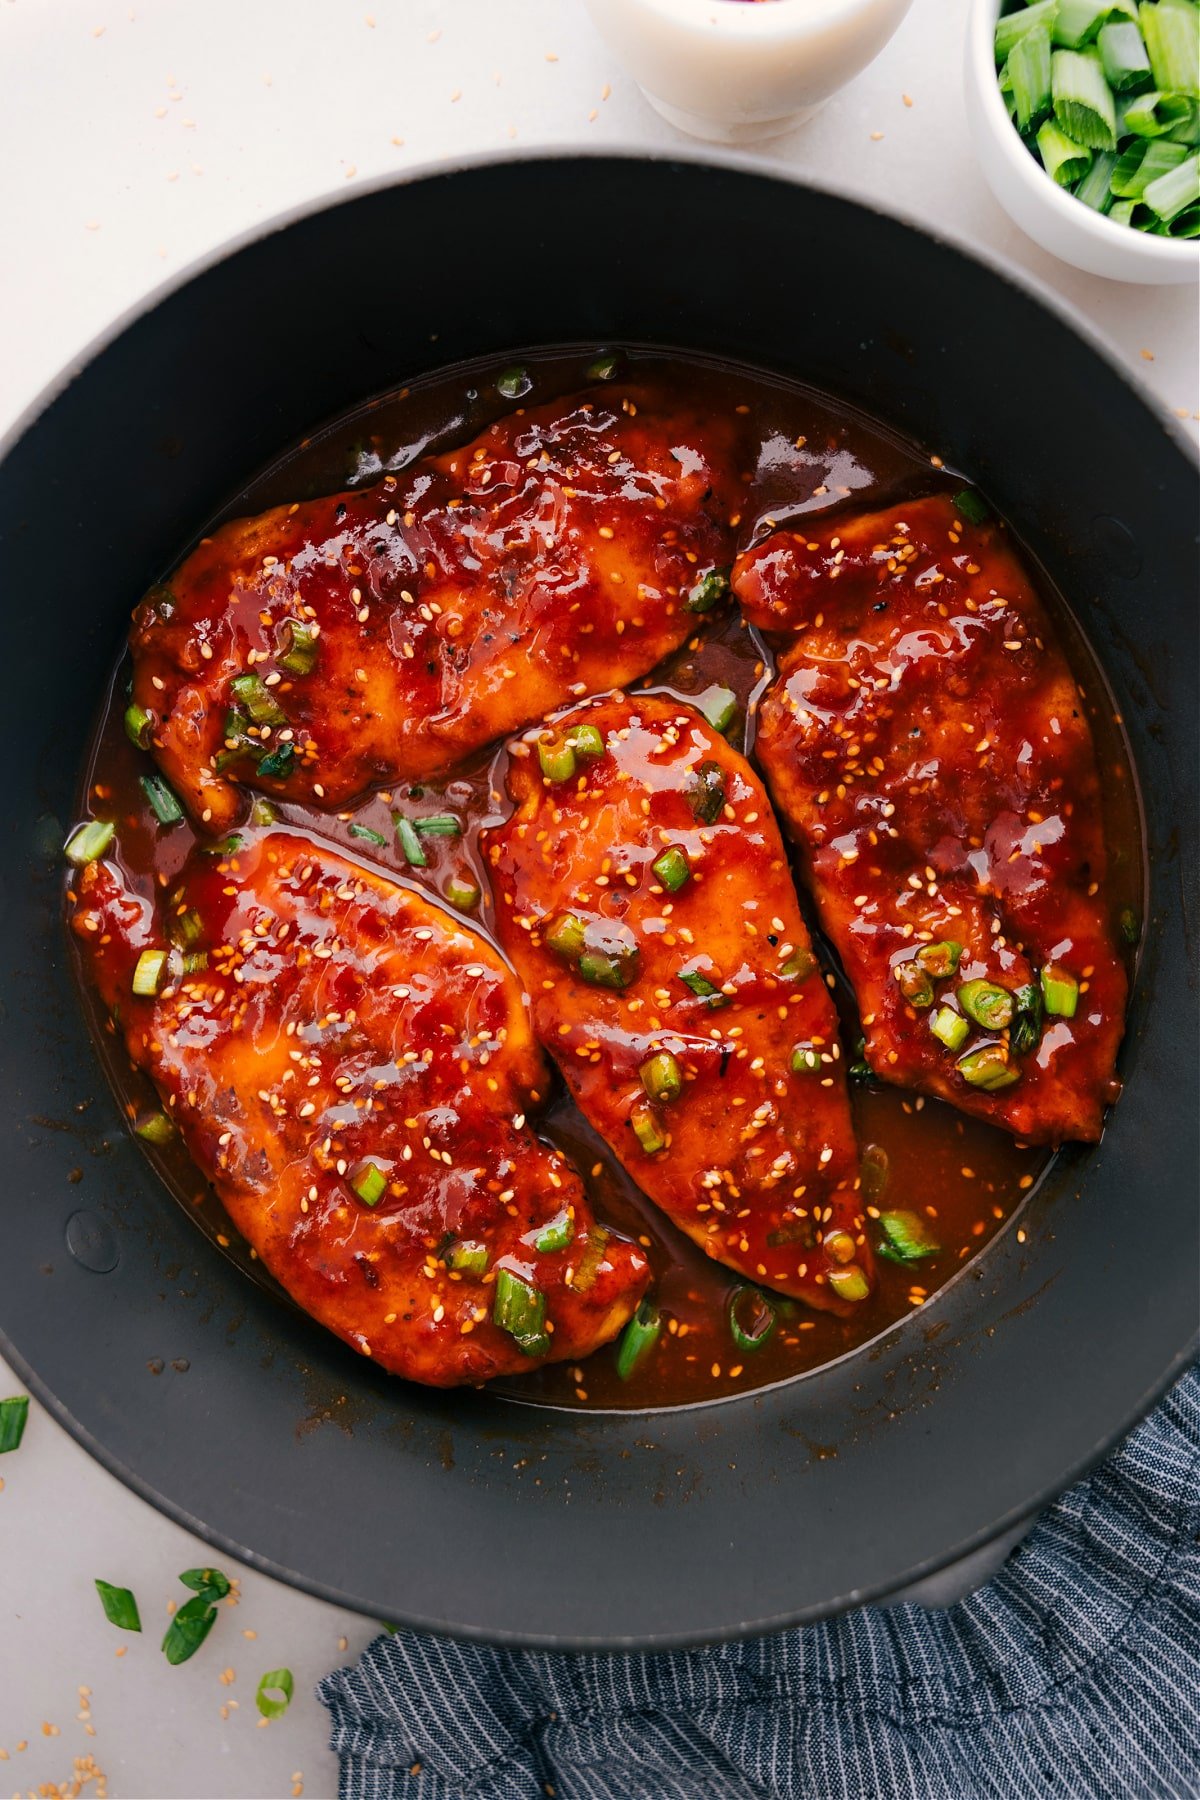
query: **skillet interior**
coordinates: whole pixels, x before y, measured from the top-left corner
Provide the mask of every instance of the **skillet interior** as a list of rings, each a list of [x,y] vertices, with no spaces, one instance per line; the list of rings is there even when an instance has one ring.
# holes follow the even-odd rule
[[[663,1644],[731,1635],[820,1614],[893,1589],[994,1536],[1056,1491],[1132,1422],[1188,1358],[1196,1314],[1194,937],[1196,752],[1195,469],[1180,439],[1103,357],[1024,290],[944,244],[857,205],[741,169],[613,157],[481,165],[364,195],[296,222],[209,268],[124,330],[30,426],[0,470],[0,570],[12,674],[1,726],[11,776],[0,967],[9,1174],[1,1200],[0,1314],[7,1353],[84,1444],[157,1505],[245,1559],[376,1615],[471,1635],[564,1645]],[[581,340],[659,343],[748,358],[846,396],[963,468],[993,496],[1074,604],[1116,690],[1143,785],[1151,885],[1147,942],[1121,1067],[1128,1087],[1102,1146],[1066,1152],[1012,1229],[924,1309],[871,1349],[789,1385],[733,1402],[652,1416],[559,1414],[473,1394],[439,1395],[394,1384],[235,1273],[165,1197],[103,1082],[72,984],[60,916],[61,843],[90,722],[131,602],[225,495],[309,426],[420,371],[484,352]]]

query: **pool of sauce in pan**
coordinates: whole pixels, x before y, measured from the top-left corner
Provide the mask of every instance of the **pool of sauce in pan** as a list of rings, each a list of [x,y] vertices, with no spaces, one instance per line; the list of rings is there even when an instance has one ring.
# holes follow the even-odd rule
[[[657,1350],[627,1383],[618,1379],[611,1345],[578,1364],[555,1364],[494,1386],[514,1399],[573,1407],[642,1408],[692,1403],[779,1382],[859,1347],[925,1302],[1005,1227],[1048,1165],[1051,1155],[937,1102],[871,1083],[850,1083],[858,1140],[884,1152],[887,1190],[872,1204],[918,1211],[930,1219],[941,1253],[906,1267],[879,1260],[877,1291],[846,1320],[786,1302],[771,1340],[751,1355],[738,1351],[729,1333],[726,1308],[740,1280],[707,1257],[652,1206],[568,1099],[557,1075],[540,1128],[572,1157],[587,1183],[599,1218],[645,1245],[656,1272],[654,1295],[665,1322]],[[774,523],[843,506],[880,507],[961,479],[860,412],[811,389],[732,363],[630,350],[618,354],[621,376],[684,381],[714,409],[744,408],[760,447],[741,542]],[[495,383],[513,360],[531,377],[530,404],[583,387],[594,347],[461,364],[351,411],[279,457],[203,525],[348,486],[364,485],[428,452],[462,443],[517,403],[498,394]],[[332,815],[282,803],[280,817],[444,901],[442,890],[453,873],[470,868],[484,897],[468,923],[490,933],[493,907],[477,832],[497,810],[490,750],[441,780],[367,795],[353,811]],[[122,725],[128,667],[124,657],[114,673],[88,762],[87,800],[101,800],[120,828],[116,851],[130,883],[144,893],[170,881],[196,841],[188,823],[159,829],[137,783],[147,761],[127,740]],[[1085,699],[1102,773],[1114,914],[1127,906],[1141,919],[1144,895],[1139,803],[1125,740],[1104,678],[1074,620],[1043,577],[1041,583]],[[753,755],[753,699],[772,673],[770,648],[731,611],[721,615],[637,685],[688,696],[717,681],[736,689],[747,721],[742,742]],[[149,1152],[175,1196],[231,1260],[290,1304],[230,1225],[217,1198],[181,1147]],[[398,846],[386,795],[411,813],[454,811],[465,821],[463,838],[425,837],[428,868],[410,868]],[[111,1077],[131,1118],[147,1110],[149,1081],[131,1070],[89,988],[80,986]],[[851,1055],[858,1032],[853,999],[799,887],[842,1019],[844,1043]],[[355,833],[355,825],[383,833],[384,850]],[[192,546],[181,542],[174,567]]]

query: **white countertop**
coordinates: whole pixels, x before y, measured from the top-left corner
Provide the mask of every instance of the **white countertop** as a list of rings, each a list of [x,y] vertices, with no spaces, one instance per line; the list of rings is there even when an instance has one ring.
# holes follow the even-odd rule
[[[598,40],[576,0],[251,0],[0,0],[0,339],[0,435],[105,326],[176,271],[277,211],[452,154],[556,145],[672,147],[684,142],[653,113]],[[34,1404],[22,1449],[0,1460],[0,1795],[48,1792],[72,1779],[76,1757],[93,1756],[113,1800],[261,1800],[335,1795],[337,1775],[313,1681],[370,1640],[372,1625],[247,1571],[204,1648],[185,1666],[170,1668],[157,1647],[180,1570],[206,1562],[205,1547],[126,1492]],[[761,155],[980,243],[1039,275],[1107,336],[1165,408],[1196,424],[1198,402],[1197,290],[1136,288],[1096,280],[1055,262],[1023,238],[986,192],[968,140],[960,81],[964,0],[919,0],[883,56],[809,125],[764,147]],[[96,1575],[136,1590],[146,1627],[139,1638],[106,1623],[91,1582]],[[297,1696],[284,1718],[259,1728],[253,1697],[261,1673],[284,1664],[294,1671]],[[0,1397],[21,1388],[0,1362]]]

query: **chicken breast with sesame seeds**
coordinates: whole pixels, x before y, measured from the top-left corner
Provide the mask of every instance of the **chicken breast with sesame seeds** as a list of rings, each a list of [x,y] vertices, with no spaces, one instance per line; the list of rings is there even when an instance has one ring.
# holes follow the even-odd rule
[[[651,1199],[710,1256],[751,1278],[818,1306],[848,1312],[869,1293],[872,1269],[860,1206],[857,1161],[834,1011],[802,922],[778,830],[762,787],[746,760],[697,713],[675,699],[615,694],[554,719],[539,741],[511,745],[506,779],[515,808],[507,822],[486,834],[500,939],[531,996],[535,1032],[555,1057],[579,1106]]]
[[[199,824],[219,835],[241,815],[237,781],[306,803],[337,809],[376,782],[438,774],[479,748],[579,695],[639,676],[679,645],[722,589],[733,549],[729,520],[741,491],[737,450],[744,422],[694,410],[687,402],[622,387],[573,396],[502,418],[464,448],[419,462],[379,483],[234,521],[204,540],[165,586],[153,590],[136,610],[131,638],[135,727]]]
[[[940,1096],[1036,1144],[1100,1137],[1106,1103],[1116,1098],[1115,1060],[1123,1029],[1127,984],[1106,887],[1106,857],[1096,759],[1083,700],[1045,611],[1000,526],[968,523],[944,494],[873,514],[829,516],[807,533],[779,531],[738,559],[733,584],[747,618],[782,638],[778,677],[761,704],[756,748],[777,803],[802,847],[823,923],[856,989],[870,1067],[883,1079]]]
[[[490,945],[422,897],[301,836],[277,828],[252,835],[224,854],[195,852],[156,905],[126,885],[114,863],[94,861],[78,877],[72,925],[133,1062],[149,1074],[196,1164],[212,1181],[234,1224],[297,1303],[338,1336],[394,1373],[435,1386],[471,1383],[586,1354],[620,1330],[649,1282],[641,1249],[596,1225],[574,1167],[532,1132],[525,1115],[545,1095],[548,1077],[513,975]]]

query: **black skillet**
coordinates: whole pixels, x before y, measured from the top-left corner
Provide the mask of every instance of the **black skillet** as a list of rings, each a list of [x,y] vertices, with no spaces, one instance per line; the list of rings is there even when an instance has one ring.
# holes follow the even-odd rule
[[[1197,1308],[1196,808],[1197,752],[1196,469],[1179,431],[1060,310],[1006,273],[889,216],[737,165],[570,156],[459,168],[359,195],[258,236],[173,288],[117,331],[27,419],[0,468],[0,571],[7,674],[0,723],[7,780],[0,956],[5,1167],[0,1206],[0,1343],[25,1380],[80,1441],[135,1490],[222,1549],[311,1590],[373,1614],[467,1636],[567,1646],[665,1645],[763,1630],[885,1596],[1008,1534],[1126,1432],[1193,1355]],[[225,496],[312,425],[411,375],[481,353],[579,341],[653,343],[742,357],[845,396],[961,467],[992,495],[1073,602],[1124,711],[1145,800],[1150,889],[1147,939],[1121,1065],[1127,1088],[1100,1147],[1064,1151],[1020,1220],[930,1304],[869,1348],[796,1382],[735,1401],[654,1415],[591,1415],[535,1409],[472,1393],[438,1395],[391,1381],[235,1271],[162,1190],[105,1085],[72,983],[61,920],[61,846],[89,727],[134,599]]]

